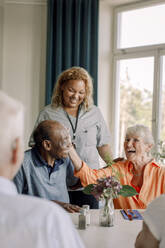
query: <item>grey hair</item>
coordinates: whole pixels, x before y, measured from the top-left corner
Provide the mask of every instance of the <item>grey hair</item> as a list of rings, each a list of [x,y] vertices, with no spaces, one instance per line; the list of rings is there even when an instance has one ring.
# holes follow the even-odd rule
[[[137,124],[137,125],[132,126],[128,128],[127,127],[126,136],[131,135],[137,135],[137,136],[142,138],[144,142],[144,143],[152,145],[154,145],[154,140],[152,134],[150,130],[147,126]]]
[[[0,166],[10,160],[10,155],[17,137],[18,138],[22,138],[20,139],[23,140],[23,121],[24,109],[22,104],[18,101],[8,96],[7,94],[0,90],[0,152]]]

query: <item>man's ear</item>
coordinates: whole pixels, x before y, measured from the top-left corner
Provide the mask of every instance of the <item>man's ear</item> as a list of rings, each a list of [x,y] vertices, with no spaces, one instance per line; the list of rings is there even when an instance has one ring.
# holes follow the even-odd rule
[[[51,141],[48,140],[44,140],[42,143],[42,145],[44,149],[44,150],[49,151],[51,150]]]

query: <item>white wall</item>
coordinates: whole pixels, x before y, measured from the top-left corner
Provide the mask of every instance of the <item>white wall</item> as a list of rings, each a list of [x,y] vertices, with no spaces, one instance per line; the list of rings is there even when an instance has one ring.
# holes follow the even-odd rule
[[[112,51],[113,43],[112,45],[113,39],[113,24],[112,20],[113,14],[113,9],[107,1],[100,1],[99,20],[99,53],[98,74],[98,105],[100,108],[112,135],[113,130],[112,129],[112,117],[113,119],[112,112],[112,99],[113,101],[112,92]],[[113,139],[112,141],[112,147],[113,145]]]
[[[0,3],[0,87],[1,89],[2,81],[2,58],[3,44],[3,6],[1,1]]]
[[[37,115],[40,109],[44,106],[45,98],[45,77],[46,31],[46,17],[47,7],[45,1],[24,1],[18,0],[20,1],[4,1],[0,9],[0,33],[0,44],[0,69],[2,80],[0,88],[12,96],[20,100],[25,106],[25,148],[27,148],[28,139],[33,127]]]
[[[25,148],[27,148],[28,139],[39,111],[44,106],[45,100],[45,76],[46,42],[46,28],[47,0],[0,0],[0,88],[4,90],[12,96],[20,100],[24,104],[26,109],[25,122]],[[100,1],[99,28],[99,49],[98,94],[98,104],[109,127],[112,133],[112,124],[111,126],[112,114],[111,110],[112,102],[111,90],[112,74],[112,9],[107,1]]]

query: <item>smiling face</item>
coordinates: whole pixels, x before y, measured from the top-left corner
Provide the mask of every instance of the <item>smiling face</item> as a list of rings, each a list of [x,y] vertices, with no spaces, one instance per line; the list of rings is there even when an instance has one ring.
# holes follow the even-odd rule
[[[60,135],[59,140],[59,144],[56,150],[56,156],[59,158],[64,158],[68,157],[68,153],[72,145],[70,136],[68,132],[67,131],[66,129],[65,131],[63,131]]]
[[[70,80],[62,86],[63,96],[63,103],[65,107],[72,108],[78,108],[78,107],[83,101],[85,97],[85,84],[83,80]]]
[[[147,152],[149,152],[151,148],[151,146],[150,145],[145,143],[142,137],[139,137],[138,135],[128,134],[130,135],[126,135],[125,141],[124,143],[124,147],[126,156],[129,161],[136,162],[140,160],[144,160],[147,156]]]
[[[61,158],[65,158],[68,157],[68,153],[71,147],[72,143],[71,144],[71,139],[69,133],[66,129],[62,127],[63,128],[59,128],[59,130],[53,130],[51,136],[51,146],[50,155],[55,158],[57,159]]]

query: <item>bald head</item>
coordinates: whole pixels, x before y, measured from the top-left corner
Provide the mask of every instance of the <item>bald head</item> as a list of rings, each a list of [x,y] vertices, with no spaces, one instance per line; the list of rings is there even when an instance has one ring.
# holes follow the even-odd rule
[[[59,145],[62,135],[67,132],[66,128],[63,125],[56,121],[50,120],[45,120],[40,123],[34,131],[33,135],[35,144],[38,147],[42,147],[42,142],[45,140],[52,140],[52,137],[57,146],[58,145]]]
[[[68,156],[68,153],[71,146],[71,141],[70,136],[68,131],[63,125],[56,121],[50,120],[46,120],[42,122],[41,122],[35,130],[33,134],[35,145],[39,150],[41,156],[45,156],[45,154],[50,157],[54,159],[65,158]]]

